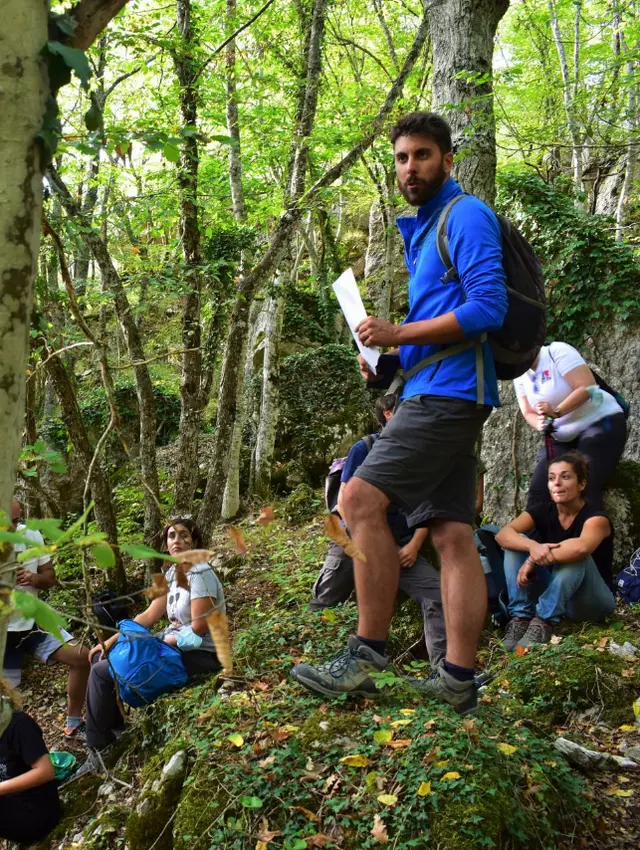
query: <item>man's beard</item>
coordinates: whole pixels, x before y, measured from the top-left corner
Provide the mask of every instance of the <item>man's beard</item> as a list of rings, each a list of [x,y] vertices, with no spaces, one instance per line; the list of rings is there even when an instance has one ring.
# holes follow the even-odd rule
[[[411,189],[397,181],[399,190],[407,202],[412,206],[422,206],[435,196],[449,176],[442,163],[441,163],[438,174],[433,180],[427,181],[418,179],[416,185],[411,187]]]

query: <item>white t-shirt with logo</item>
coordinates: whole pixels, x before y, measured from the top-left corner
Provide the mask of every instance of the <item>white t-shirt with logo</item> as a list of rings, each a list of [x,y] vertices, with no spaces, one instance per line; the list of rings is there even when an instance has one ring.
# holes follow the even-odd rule
[[[177,583],[175,566],[169,567],[165,574],[169,587],[167,599],[167,617],[170,621],[171,625],[163,631],[163,636],[178,631],[181,625],[190,625],[192,621],[191,612],[191,600],[210,597],[215,600],[213,610],[226,613],[226,606],[223,588],[216,574],[210,564],[204,562],[192,566],[186,574],[189,589],[180,588]],[[203,637],[201,648],[212,650],[216,648],[208,631]]]
[[[17,524],[16,531],[24,531],[25,537],[29,542],[29,546],[23,543],[17,543],[13,546],[15,557],[20,552],[24,551],[28,548],[40,546],[44,546],[45,542],[40,532],[32,529],[26,529],[25,524]],[[21,611],[15,611],[10,618],[8,626],[8,631],[13,632],[22,631],[26,631],[32,628],[35,622],[33,618],[25,618]],[[49,555],[30,559],[19,566],[24,569],[33,573],[38,573],[38,568],[48,563],[51,559]],[[29,586],[20,586],[19,589],[37,597],[39,592],[35,587]]]
[[[554,409],[569,396],[573,389],[564,377],[569,372],[581,365],[586,365],[585,361],[578,351],[567,343],[555,342],[541,348],[535,369],[531,369],[513,381],[517,397],[526,397],[532,408],[537,402],[547,401]],[[624,412],[613,396],[600,389],[595,398],[591,398],[579,407],[554,421],[553,438],[560,442],[569,442],[575,439],[588,427],[606,417]]]

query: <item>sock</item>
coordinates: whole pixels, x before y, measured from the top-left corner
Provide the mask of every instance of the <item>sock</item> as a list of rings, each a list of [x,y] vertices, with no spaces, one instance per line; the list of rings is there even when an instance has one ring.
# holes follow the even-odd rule
[[[78,716],[74,716],[68,715],[66,719],[66,727],[69,729],[74,729],[79,727],[82,723],[82,717]]]
[[[357,640],[361,643],[367,646],[380,655],[385,656],[386,641],[370,639],[364,638],[357,634]]]
[[[458,681],[464,682],[473,680],[475,676],[475,668],[465,668],[451,663],[445,660],[443,665],[445,670]]]

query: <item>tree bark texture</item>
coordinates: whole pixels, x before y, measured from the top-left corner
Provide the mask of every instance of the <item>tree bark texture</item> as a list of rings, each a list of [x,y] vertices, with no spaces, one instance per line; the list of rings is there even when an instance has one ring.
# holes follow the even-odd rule
[[[495,32],[499,22],[508,8],[507,0],[425,0],[424,5],[428,17],[433,51],[432,108],[443,113],[451,124],[454,149],[456,156],[454,175],[464,189],[492,205],[495,198],[496,155],[495,148],[495,120],[493,108],[492,67]]]
[[[220,514],[220,508],[229,460],[229,453],[237,402],[236,387],[242,365],[243,335],[247,333],[249,305],[257,289],[280,260],[299,221],[320,192],[340,178],[362,155],[373,143],[383,128],[386,119],[402,91],[405,82],[424,46],[429,30],[427,14],[425,14],[401,69],[371,125],[360,141],[340,160],[326,171],[301,197],[295,199],[276,227],[266,252],[249,272],[241,277],[238,288],[238,296],[233,308],[230,320],[220,386],[214,457],[197,520],[206,541],[210,535],[213,524]]]
[[[254,300],[251,307],[249,321],[250,327],[244,353],[244,370],[238,383],[237,409],[229,455],[229,463],[221,510],[221,517],[223,521],[229,520],[236,516],[240,507],[240,481],[242,438],[248,410],[250,409],[250,383],[254,367],[255,344],[257,321],[259,317],[261,305],[258,300]]]
[[[5,0],[2,7],[3,29],[0,41],[0,434],[0,511],[8,517],[14,488],[17,457],[19,452],[25,412],[25,375],[29,351],[29,334],[33,294],[33,282],[37,267],[42,201],[42,181],[40,152],[35,138],[42,125],[48,91],[46,72],[40,53],[46,42],[48,4],[43,0]],[[0,575],[0,667],[3,659],[9,610],[9,599],[15,576],[13,572]],[[0,734],[9,720],[10,712],[7,701],[0,698]],[[10,557],[10,547],[0,545],[0,563]]]
[[[266,307],[266,321],[263,354],[260,412],[255,452],[255,472],[254,487],[257,495],[266,497],[270,489],[272,464],[275,444],[279,412],[280,349],[285,301],[283,290],[284,286],[283,274],[277,274],[273,294],[269,296]]]
[[[179,103],[183,128],[193,130],[186,134],[181,150],[177,173],[179,189],[180,213],[179,228],[184,260],[184,275],[187,291],[184,297],[182,319],[182,372],[180,388],[181,408],[173,505],[173,513],[182,514],[190,511],[198,471],[198,441],[201,418],[200,387],[202,359],[201,347],[201,302],[202,280],[200,235],[198,217],[198,174],[199,156],[198,143],[195,131],[198,116],[197,67],[193,53],[195,36],[191,16],[191,0],[176,0],[177,24],[181,38],[173,53],[174,64],[179,84]]]
[[[236,50],[235,39],[231,39],[225,50],[226,86],[226,110],[227,130],[230,137],[234,140],[234,144],[229,146],[229,180],[233,206],[234,217],[237,222],[243,222],[246,218],[246,210],[242,178],[242,167],[238,104],[237,97]],[[237,9],[237,0],[226,0],[227,30],[233,31]]]
[[[89,221],[83,220],[81,210],[71,196],[65,183],[54,168],[50,167],[48,173],[69,217],[82,223],[82,237],[89,247],[100,269],[104,287],[112,294],[116,313],[126,342],[128,354],[134,364],[133,371],[140,418],[140,462],[141,474],[144,485],[144,503],[145,507],[144,538],[147,544],[153,546],[157,544],[162,524],[162,519],[159,506],[159,488],[156,458],[156,410],[152,384],[139,329],[133,316],[123,283],[114,265],[107,246],[102,238]]]

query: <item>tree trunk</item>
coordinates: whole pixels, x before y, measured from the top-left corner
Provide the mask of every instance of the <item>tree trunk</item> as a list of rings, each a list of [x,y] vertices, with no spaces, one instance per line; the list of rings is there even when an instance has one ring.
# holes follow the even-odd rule
[[[8,517],[14,488],[17,457],[19,453],[25,409],[25,372],[27,367],[34,278],[37,267],[41,214],[42,182],[40,150],[35,138],[42,125],[48,92],[48,85],[41,52],[47,40],[47,20],[48,4],[43,0],[6,0],[3,4],[3,30],[0,42],[0,434],[0,511]],[[7,613],[15,573],[0,573],[0,605]],[[0,668],[4,654],[8,616],[0,616]],[[0,735],[11,715],[8,702],[0,697]],[[0,563],[10,556],[10,546],[0,546]]]
[[[424,0],[425,10],[428,16],[433,50],[432,102],[434,111],[442,110],[450,123],[456,160],[454,175],[464,189],[492,205],[495,198],[496,155],[495,148],[495,120],[493,108],[492,69],[494,38],[498,24],[508,8],[508,0]]]
[[[255,452],[255,473],[254,486],[257,496],[266,497],[270,490],[272,466],[279,412],[280,349],[285,300],[283,290],[285,283],[283,274],[278,274],[275,283],[275,293],[269,297],[267,304],[267,317],[264,340],[260,413]]]
[[[251,307],[250,316],[250,329],[244,353],[244,371],[238,384],[237,411],[229,455],[229,465],[221,510],[221,518],[225,521],[231,519],[236,516],[240,507],[240,487],[241,453],[244,427],[248,408],[250,408],[250,382],[253,371],[255,347],[255,330],[260,311],[260,303],[254,299]]]
[[[47,360],[45,369],[51,380],[61,405],[63,418],[75,450],[82,464],[85,474],[88,474],[93,458],[93,451],[71,381],[60,356],[55,356],[48,359],[50,353],[45,346],[43,360]],[[118,537],[116,517],[112,499],[112,489],[99,459],[93,466],[90,484],[92,498],[95,503],[95,516],[99,529],[107,534],[110,543],[117,547]],[[121,592],[126,589],[126,574],[119,550],[115,548],[116,565],[108,576],[113,576],[113,583]]]
[[[631,58],[624,31],[620,35],[620,41],[627,58],[628,111],[625,123],[627,128],[629,140],[626,157],[624,177],[616,210],[616,241],[622,241],[624,232],[625,208],[628,201],[633,180],[637,156],[637,142],[635,137],[638,126],[637,97],[637,92],[634,78],[639,66],[639,64]]]
[[[190,511],[197,477],[198,463],[198,442],[202,410],[200,392],[202,356],[201,349],[201,252],[198,216],[198,176],[199,154],[197,137],[193,131],[185,136],[177,170],[180,205],[179,227],[184,263],[184,275],[188,290],[184,298],[182,321],[182,374],[180,387],[181,403],[177,459],[173,504],[173,513],[182,514]],[[175,69],[179,84],[179,102],[183,127],[196,130],[198,115],[197,69],[193,53],[194,33],[191,17],[191,0],[176,0],[177,24],[181,39],[173,54]]]
[[[198,523],[205,539],[209,538],[214,521],[218,518],[228,465],[237,397],[236,388],[242,363],[243,335],[247,333],[249,303],[253,300],[256,290],[278,262],[286,250],[290,239],[304,213],[312,204],[321,190],[338,180],[362,155],[373,143],[381,131],[385,121],[402,91],[404,83],[420,54],[428,33],[428,20],[425,13],[400,73],[394,81],[383,103],[365,135],[341,160],[327,170],[304,194],[304,204],[299,196],[292,199],[290,207],[280,219],[265,253],[249,272],[241,276],[238,288],[238,298],[234,304],[230,320],[221,379],[214,456],[198,518]]]
[[[141,336],[130,306],[123,283],[114,265],[107,246],[102,238],[90,223],[82,219],[80,210],[72,198],[66,185],[56,170],[50,165],[48,175],[60,197],[68,216],[82,223],[82,236],[89,247],[100,269],[104,287],[112,294],[116,314],[119,320],[126,343],[129,357],[134,364],[133,371],[139,410],[140,424],[139,436],[141,473],[144,489],[145,518],[144,523],[144,541],[151,546],[155,545],[161,530],[162,520],[159,505],[159,488],[156,459],[156,412],[153,386],[147,365]]]

